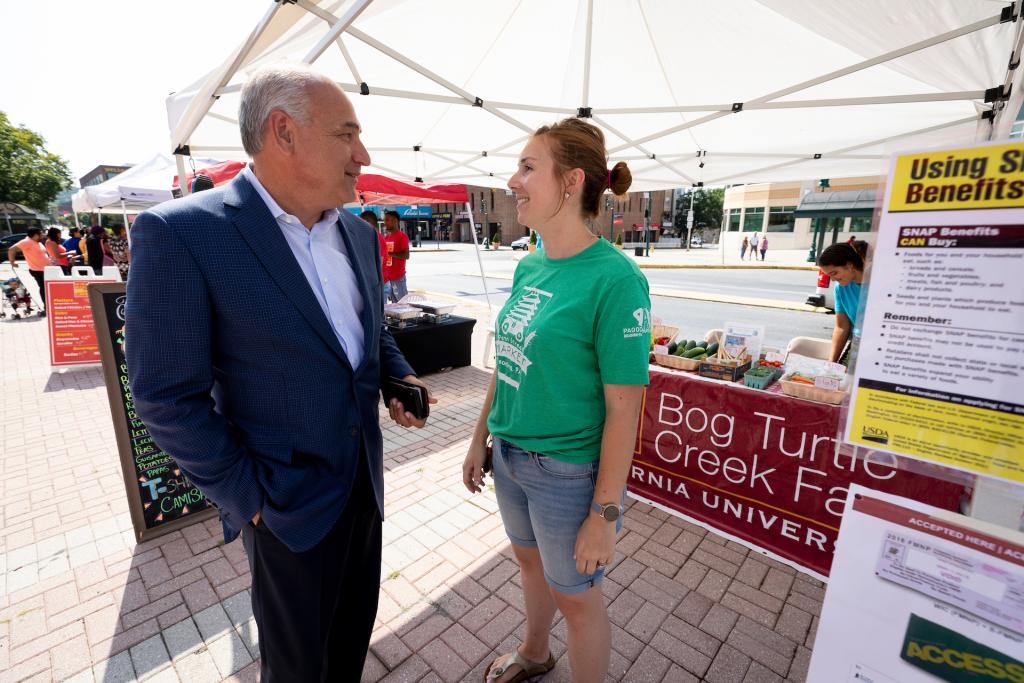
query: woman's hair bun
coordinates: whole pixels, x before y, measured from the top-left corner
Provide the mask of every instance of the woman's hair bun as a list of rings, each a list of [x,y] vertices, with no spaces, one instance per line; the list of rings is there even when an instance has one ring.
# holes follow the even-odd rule
[[[632,183],[632,176],[627,164],[623,161],[618,161],[611,169],[609,173],[609,187],[613,195],[618,196],[625,195]]]

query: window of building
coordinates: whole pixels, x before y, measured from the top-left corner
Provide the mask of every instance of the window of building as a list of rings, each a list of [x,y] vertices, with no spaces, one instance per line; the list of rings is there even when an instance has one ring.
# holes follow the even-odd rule
[[[745,208],[745,214],[743,218],[743,232],[761,232],[764,226],[765,211],[764,207]]]
[[[851,217],[850,232],[870,232],[872,224],[872,217]]]
[[[729,210],[727,231],[739,231],[741,223],[741,215],[742,209],[738,208],[734,208]]]
[[[794,214],[796,206],[777,206],[775,207],[770,207],[768,217],[767,232],[794,232],[795,220]]]

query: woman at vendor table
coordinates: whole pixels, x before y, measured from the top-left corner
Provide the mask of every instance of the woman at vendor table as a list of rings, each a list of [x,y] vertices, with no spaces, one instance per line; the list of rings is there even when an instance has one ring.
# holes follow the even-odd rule
[[[622,161],[609,170],[603,133],[595,127],[575,117],[537,130],[522,151],[517,171],[507,184],[517,197],[518,220],[543,236],[544,249],[529,254],[517,266],[511,295],[496,320],[496,369],[463,466],[463,482],[472,493],[482,490],[488,435],[493,437],[494,486],[502,520],[520,567],[526,616],[525,638],[521,645],[491,662],[485,675],[488,682],[522,681],[549,671],[556,663],[548,644],[556,608],[564,615],[568,629],[568,652],[573,682],[604,681],[610,659],[610,626],[600,586],[606,566],[613,561],[617,533],[621,530],[625,487],[648,370],[650,299],[647,281],[634,262],[611,244],[590,233],[585,221],[597,215],[606,188],[619,196],[628,190],[632,175]]]
[[[818,266],[834,283],[833,287],[835,316],[835,325],[832,337],[830,360],[846,365],[849,361],[849,351],[853,336],[859,336],[858,311],[861,288],[864,272],[864,261],[866,254],[867,242],[857,241],[852,244],[848,243],[834,244],[823,251],[819,257]]]

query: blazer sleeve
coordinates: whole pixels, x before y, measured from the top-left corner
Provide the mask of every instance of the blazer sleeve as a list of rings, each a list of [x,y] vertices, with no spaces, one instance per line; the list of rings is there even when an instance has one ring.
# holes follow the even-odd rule
[[[125,347],[129,379],[136,409],[157,445],[169,454],[206,496],[242,523],[251,519],[263,506],[264,493],[257,477],[255,461],[233,435],[227,420],[215,411],[211,391],[213,384],[213,303],[204,277],[188,248],[159,214],[144,211],[133,225],[133,265],[127,289]]]

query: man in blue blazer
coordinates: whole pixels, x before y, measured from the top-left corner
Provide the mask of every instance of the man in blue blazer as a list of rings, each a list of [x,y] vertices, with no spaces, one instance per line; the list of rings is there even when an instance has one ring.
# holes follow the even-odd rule
[[[140,215],[133,227],[133,267],[126,304],[126,351],[131,388],[138,411],[156,442],[219,508],[227,542],[242,534],[251,569],[253,609],[258,626],[263,681],[359,681],[376,612],[381,563],[382,437],[377,417],[380,379],[393,375],[421,385],[383,325],[381,267],[377,236],[364,221],[336,207],[356,199],[355,178],[370,161],[352,105],[337,84],[305,66],[267,68],[253,75],[242,90],[239,117],[243,146],[254,162],[227,186],[165,203]],[[389,408],[392,419],[405,427],[423,425],[394,400]]]

